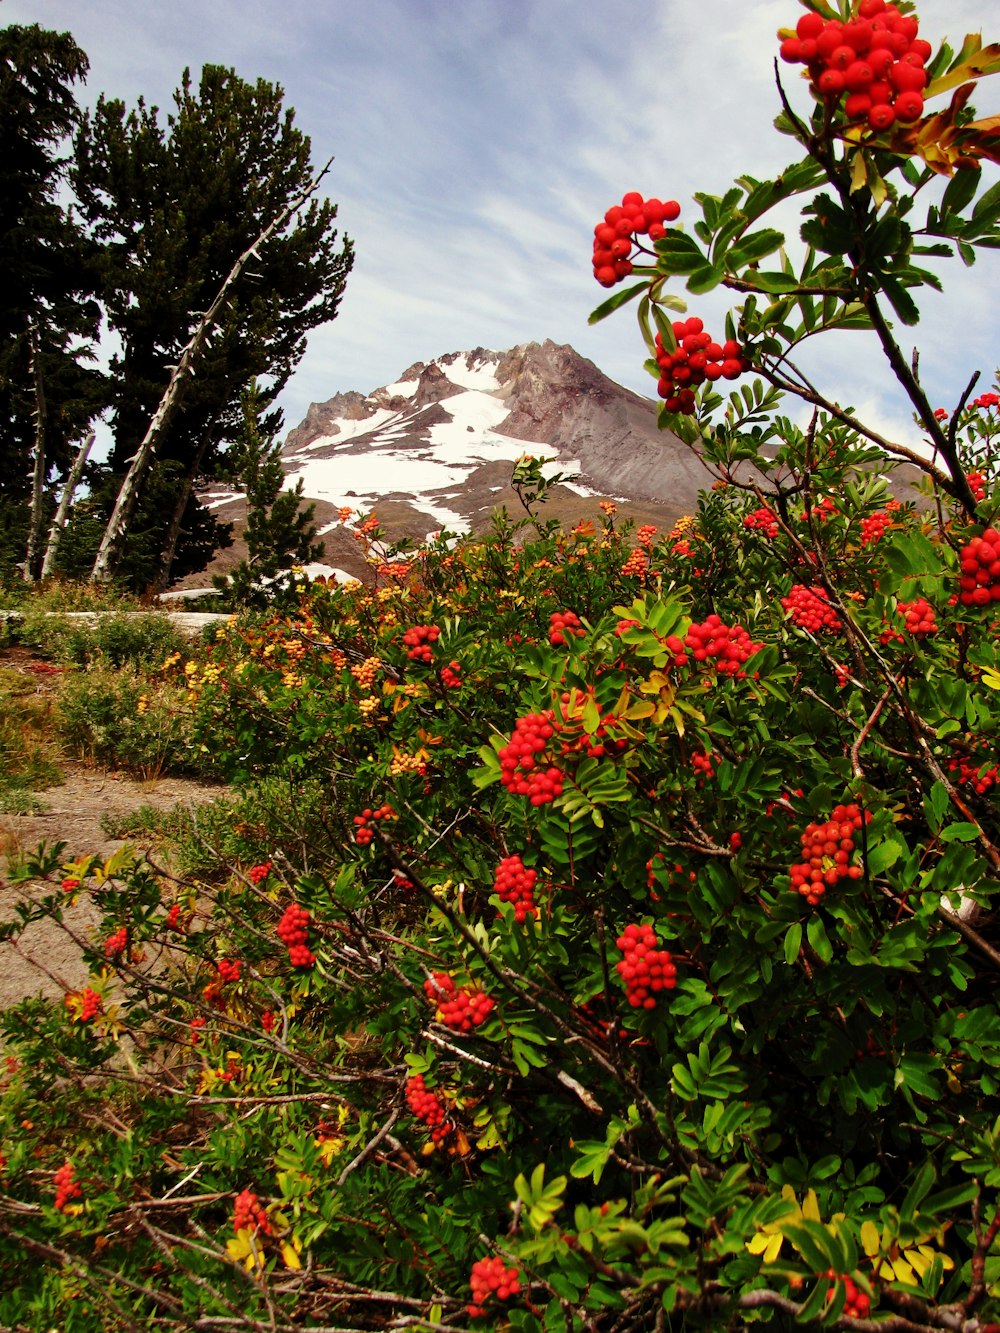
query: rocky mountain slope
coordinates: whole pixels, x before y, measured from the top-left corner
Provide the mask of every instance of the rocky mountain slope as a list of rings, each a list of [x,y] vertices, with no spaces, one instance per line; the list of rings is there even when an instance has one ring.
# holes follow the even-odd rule
[[[454,352],[410,367],[394,382],[366,394],[350,391],[311,406],[304,420],[287,436],[282,455],[290,488],[301,478],[305,498],[314,502],[330,571],[353,575],[361,572],[357,546],[336,516],[341,507],[376,514],[394,539],[406,535],[420,540],[438,529],[460,532],[484,530],[497,506],[521,512],[509,482],[514,460],[526,453],[555,459],[547,471],[572,475],[574,480],[555,489],[549,512],[569,521],[595,516],[601,498],[617,499],[624,517],[668,526],[695,507],[699,490],[712,482],[706,468],[677,439],[656,429],[657,404],[615,383],[571,348],[548,341],[497,351]],[[211,574],[228,568],[243,555],[238,537],[246,510],[242,494],[215,488],[201,497],[221,519],[236,523],[237,545],[218,556],[210,571],[187,580],[189,586],[208,585]]]

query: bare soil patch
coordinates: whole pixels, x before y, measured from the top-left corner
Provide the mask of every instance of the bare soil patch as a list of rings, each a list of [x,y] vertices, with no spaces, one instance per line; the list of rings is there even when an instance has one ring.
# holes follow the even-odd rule
[[[5,871],[11,860],[35,849],[41,843],[66,842],[62,860],[71,861],[93,853],[107,857],[123,843],[108,836],[101,827],[104,816],[125,816],[145,805],[167,810],[179,805],[192,806],[214,800],[225,791],[220,785],[172,777],[140,780],[118,773],[76,765],[67,765],[65,782],[37,794],[43,809],[33,814],[0,814],[0,865]],[[85,985],[87,973],[78,948],[68,934],[53,923],[39,922],[26,929],[17,940],[0,942],[0,1010],[31,994],[55,997]],[[65,910],[66,923],[76,935],[85,937],[96,925],[99,918],[85,896]],[[12,885],[0,875],[0,919],[9,919],[15,902],[42,890],[41,884]]]

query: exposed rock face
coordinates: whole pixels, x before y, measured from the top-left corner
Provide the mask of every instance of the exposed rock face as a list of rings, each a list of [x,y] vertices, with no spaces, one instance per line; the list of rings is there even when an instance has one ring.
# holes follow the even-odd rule
[[[699,490],[712,483],[706,468],[677,439],[656,429],[657,404],[618,385],[569,347],[545,340],[500,352],[479,347],[411,365],[396,381],[365,394],[351,390],[311,405],[303,422],[288,434],[282,452],[289,488],[302,480],[304,500],[316,503],[316,520],[326,545],[326,561],[336,570],[356,576],[365,571],[358,547],[338,519],[339,508],[376,513],[389,537],[424,539],[432,530],[479,531],[487,527],[497,506],[521,512],[509,482],[514,461],[525,452],[556,459],[551,468],[576,478],[576,483],[555,488],[548,512],[568,522],[598,517],[598,500],[613,497],[622,505],[622,517],[666,527],[696,506]],[[245,497],[230,491],[209,491],[202,498],[221,518],[236,523],[236,543],[203,574],[186,581],[189,586],[206,586],[212,573],[226,571],[246,553],[239,538],[246,515]]]

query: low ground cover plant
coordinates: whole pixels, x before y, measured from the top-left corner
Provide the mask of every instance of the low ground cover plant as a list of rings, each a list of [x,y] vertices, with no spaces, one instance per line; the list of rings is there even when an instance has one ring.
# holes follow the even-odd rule
[[[124,850],[104,864],[77,848],[43,847],[21,873],[48,884],[4,929],[8,933],[86,893],[103,917],[85,948],[91,980],[56,1006],[31,1001],[4,1015],[0,1320],[18,1328],[468,1329],[743,1329],[755,1325],[989,1333],[1000,1325],[1000,1182],[997,809],[1000,568],[995,453],[1000,393],[969,390],[942,416],[927,401],[894,332],[916,312],[920,251],[996,245],[1000,188],[983,188],[978,163],[992,141],[967,110],[970,83],[1000,63],[997,47],[923,50],[908,6],[864,0],[780,40],[817,43],[806,118],[787,102],[784,126],[803,157],[776,182],[743,181],[726,197],[698,196],[703,218],[687,233],[673,210],[629,194],[605,216],[641,280],[610,300],[637,299],[668,422],[703,450],[718,478],[695,514],[668,533],[620,530],[610,503],[601,524],[519,526],[500,514],[490,535],[392,558],[370,516],[358,527],[372,554],[369,584],[307,585],[295,610],[221,628],[211,645],[169,666],[186,693],[197,740],[245,802],[211,868],[171,878]],[[796,376],[791,356],[807,335],[861,325],[875,330],[935,455],[916,455],[923,490],[890,487],[894,446]],[[932,125],[897,80],[860,110],[826,74],[854,67],[840,48],[921,70],[921,99],[958,89]],[[680,275],[692,293],[726,283],[743,296],[717,355],[666,286]],[[804,252],[796,269],[772,229],[751,230],[767,206],[803,193]],[[513,479],[535,509],[545,495],[539,460],[522,460]],[[913,197],[937,169],[951,174],[919,228]],[[804,426],[782,412],[779,395],[796,389],[817,411]],[[296,828],[296,791],[310,811]],[[724,400],[716,384],[745,380]]]

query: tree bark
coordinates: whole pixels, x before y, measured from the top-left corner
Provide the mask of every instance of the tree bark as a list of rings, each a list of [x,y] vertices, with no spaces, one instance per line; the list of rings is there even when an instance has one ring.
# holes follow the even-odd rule
[[[202,439],[188,472],[182,482],[161,557],[161,568],[154,587],[157,593],[164,591],[169,584],[171,571],[174,561],[184,513],[186,509],[211,438],[207,431]]]
[[[50,576],[54,568],[56,556],[74,494],[81,478],[84,466],[95,438],[95,432],[91,429],[81,444],[64,487],[58,508],[49,531],[46,548],[40,575],[43,580]]]
[[[37,323],[31,323],[28,331],[31,371],[34,385],[35,401],[34,415],[35,421],[34,457],[29,518],[29,528],[23,573],[24,581],[33,582],[37,577],[37,568],[42,526],[42,502],[46,469],[46,455],[45,446],[47,419],[47,412],[40,358],[40,341]]]
[[[91,574],[91,582],[107,582],[113,577],[120,562],[123,543],[141,492],[142,484],[155,457],[157,449],[194,375],[216,321],[248,263],[258,255],[259,248],[295,214],[315,191],[330,165],[330,159],[305,190],[282,211],[258,236],[251,246],[239,256],[183,350],[145,435],[125,476],[97,554]]]

